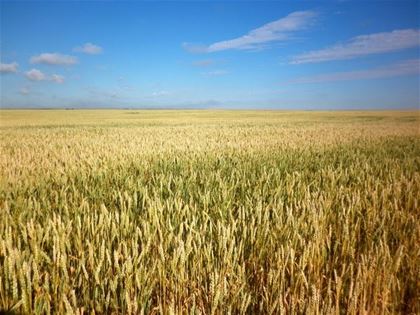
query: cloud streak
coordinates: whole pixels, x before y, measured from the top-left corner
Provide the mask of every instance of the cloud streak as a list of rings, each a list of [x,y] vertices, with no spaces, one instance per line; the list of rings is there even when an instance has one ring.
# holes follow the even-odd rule
[[[207,59],[203,60],[199,60],[192,62],[192,65],[196,67],[207,67],[213,65],[215,63],[214,60],[210,59]]]
[[[31,81],[51,81],[60,84],[64,83],[65,79],[63,75],[54,74],[50,76],[48,76],[41,71],[37,69],[31,69],[25,73],[26,78]]]
[[[35,56],[31,57],[30,62],[30,63],[35,64],[59,65],[73,65],[78,63],[78,61],[77,57],[55,53],[42,53],[42,54]]]
[[[30,88],[28,87],[22,87],[19,91],[20,94],[25,96],[30,94]]]
[[[0,63],[0,73],[8,74],[9,73],[15,73],[19,70],[17,70],[18,66],[18,63],[14,62],[9,64],[4,63]]]
[[[35,81],[41,81],[46,80],[46,76],[44,73],[37,69],[31,69],[25,73],[25,75],[28,80]]]
[[[201,73],[205,76],[213,77],[217,76],[221,76],[229,74],[230,73],[226,70],[221,69],[217,69],[215,70]]]
[[[65,79],[64,76],[55,74],[53,74],[50,79],[52,81],[56,83],[60,84],[64,83]]]
[[[377,33],[357,36],[343,43],[340,43],[324,49],[312,51],[298,55],[292,58],[291,64],[315,63],[336,60],[352,59],[363,56],[374,54],[384,53],[402,50],[419,46],[420,44],[420,30],[412,29],[405,29],[403,30],[396,30],[389,32]]]
[[[336,72],[305,77],[298,78],[288,82],[293,84],[300,83],[318,83],[342,81],[363,80],[387,78],[410,75],[416,75],[420,74],[420,59],[408,59],[410,60],[405,60],[389,65],[366,70],[353,71],[341,72]]]
[[[74,48],[73,51],[93,55],[101,54],[103,52],[103,48],[97,45],[90,43],[85,43],[83,46],[77,47]]]
[[[260,27],[250,31],[244,35],[233,39],[216,42],[207,46],[203,46],[186,43],[183,44],[184,49],[193,52],[209,53],[227,50],[251,50],[260,49],[270,43],[278,41],[284,41],[290,39],[291,33],[307,28],[311,24],[313,23],[317,15],[314,11],[296,11],[280,19],[266,24]]]
[[[154,97],[157,97],[166,96],[170,94],[168,91],[164,90],[158,90],[160,91],[156,91],[152,93],[153,98]]]

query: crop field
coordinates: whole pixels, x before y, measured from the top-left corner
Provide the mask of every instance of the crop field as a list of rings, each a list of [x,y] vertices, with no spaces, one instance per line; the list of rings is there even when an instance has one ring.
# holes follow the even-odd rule
[[[419,111],[335,112],[246,111],[61,110],[0,110],[0,309],[28,314],[420,314],[420,116]]]

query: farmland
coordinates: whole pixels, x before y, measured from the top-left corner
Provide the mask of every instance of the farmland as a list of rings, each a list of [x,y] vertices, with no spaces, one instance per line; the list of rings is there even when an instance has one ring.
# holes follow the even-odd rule
[[[12,309],[19,313],[130,314],[171,313],[212,314],[411,314],[420,313],[419,287],[420,261],[420,112],[365,111],[351,112],[93,110],[0,110],[0,310]]]

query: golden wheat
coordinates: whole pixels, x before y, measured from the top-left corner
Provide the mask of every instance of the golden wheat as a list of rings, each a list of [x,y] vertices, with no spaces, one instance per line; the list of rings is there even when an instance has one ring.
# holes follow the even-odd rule
[[[73,313],[78,314],[139,314],[162,313],[223,314],[252,313],[285,314],[419,314],[420,234],[420,120],[418,112],[339,112],[215,111],[13,111],[1,110],[0,174],[0,309],[37,314]]]

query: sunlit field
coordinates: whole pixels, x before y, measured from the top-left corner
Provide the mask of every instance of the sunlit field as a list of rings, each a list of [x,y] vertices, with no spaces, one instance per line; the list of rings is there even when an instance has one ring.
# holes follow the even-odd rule
[[[303,314],[420,314],[420,112],[346,112],[87,110],[0,110],[0,309],[27,314]]]

